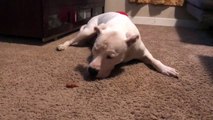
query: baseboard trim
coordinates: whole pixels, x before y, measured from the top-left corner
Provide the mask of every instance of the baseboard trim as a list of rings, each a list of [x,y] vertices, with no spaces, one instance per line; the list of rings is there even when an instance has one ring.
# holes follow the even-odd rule
[[[133,22],[133,23],[138,24],[150,25],[165,26],[180,27],[194,28],[198,28],[199,26],[199,22],[192,20],[176,19],[170,18],[166,18],[150,17],[143,17],[137,16],[135,17],[131,17],[131,18]]]

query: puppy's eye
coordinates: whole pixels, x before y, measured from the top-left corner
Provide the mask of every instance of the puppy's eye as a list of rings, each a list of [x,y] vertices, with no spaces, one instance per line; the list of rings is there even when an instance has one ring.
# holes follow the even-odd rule
[[[106,58],[108,59],[112,59],[113,57],[109,55],[107,55]]]

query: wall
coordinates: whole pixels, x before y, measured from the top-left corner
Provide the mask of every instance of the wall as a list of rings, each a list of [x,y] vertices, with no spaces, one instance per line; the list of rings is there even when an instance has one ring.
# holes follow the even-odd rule
[[[187,12],[185,8],[185,6],[181,7],[172,7],[160,5],[147,5],[139,4],[129,3],[128,0],[105,0],[105,10],[106,12],[113,11],[123,11],[127,12],[130,16],[134,17],[137,16],[152,17],[167,18],[184,19],[190,20],[194,19],[194,18],[190,16]]]

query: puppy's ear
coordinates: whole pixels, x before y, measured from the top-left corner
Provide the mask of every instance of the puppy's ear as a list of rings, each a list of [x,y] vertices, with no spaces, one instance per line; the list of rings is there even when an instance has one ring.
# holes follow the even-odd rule
[[[128,47],[132,45],[132,44],[136,42],[136,41],[139,37],[139,35],[127,35],[127,38],[126,43]]]
[[[103,31],[102,30],[106,29],[106,24],[103,24],[103,23],[99,25],[94,27],[94,30],[97,31],[95,32],[99,34]]]
[[[100,28],[97,26],[95,26],[94,29],[97,34],[100,34],[101,32]]]

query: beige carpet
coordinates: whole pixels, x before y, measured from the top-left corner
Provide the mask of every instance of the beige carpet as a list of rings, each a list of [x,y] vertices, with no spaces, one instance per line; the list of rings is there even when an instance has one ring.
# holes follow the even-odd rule
[[[179,71],[180,75],[179,79],[165,76],[151,69],[143,63],[135,62],[126,65],[120,66],[113,72],[113,76],[107,79],[92,81],[86,81],[83,76],[90,52],[89,47],[71,47],[62,52],[56,52],[55,47],[59,44],[73,37],[73,35],[68,36],[61,39],[44,44],[41,44],[32,39],[24,39],[5,36],[0,36],[0,120],[164,120],[213,120],[213,39],[204,32],[197,30],[171,27],[145,26],[138,25],[142,35],[144,43],[153,55],[164,63],[173,67]],[[67,84],[76,85],[71,88],[66,87]]]

